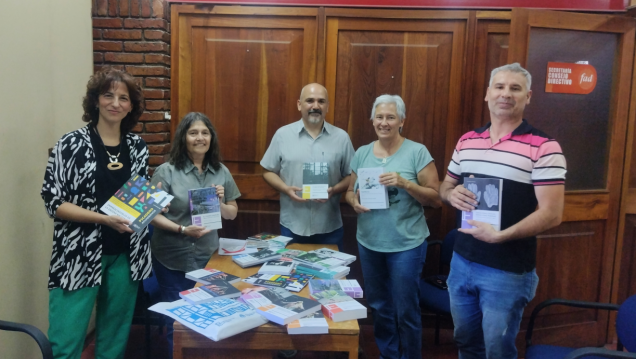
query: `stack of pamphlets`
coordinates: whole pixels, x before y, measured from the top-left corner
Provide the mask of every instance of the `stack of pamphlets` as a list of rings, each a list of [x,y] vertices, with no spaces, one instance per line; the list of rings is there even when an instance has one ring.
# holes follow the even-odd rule
[[[338,259],[344,262],[342,265],[348,266],[356,260],[356,256],[334,250],[327,248],[320,248],[322,249],[313,250],[308,253],[317,253],[322,255],[325,256],[333,258]]]
[[[342,290],[334,290],[330,289],[322,291],[318,291],[311,294],[311,297],[317,300],[322,304],[322,311],[325,316],[329,317],[332,321],[337,322],[348,320],[366,318],[368,309],[349,296]]]
[[[281,254],[283,258],[294,259],[299,255],[307,253],[308,252],[296,249],[290,249],[285,248],[278,250],[277,253]]]
[[[186,278],[203,284],[210,284],[216,280],[222,280],[226,281],[230,283],[235,283],[240,281],[240,277],[230,274],[211,268],[206,268],[188,272],[185,275]]]
[[[463,186],[477,196],[476,200],[479,204],[475,209],[469,212],[462,210],[462,215],[461,228],[475,228],[466,221],[473,220],[487,223],[492,225],[495,230],[499,231],[501,227],[502,189],[503,185],[503,180],[494,178],[475,178],[465,177]]]
[[[288,324],[287,327],[288,334],[328,334],[328,324],[322,312],[318,311],[303,318],[294,321]]]
[[[363,298],[363,291],[359,284],[356,280],[323,280],[315,279],[309,281],[309,289],[311,294],[318,292],[329,290],[341,290],[347,295],[352,298]]]
[[[242,301],[246,303],[260,314],[264,316],[271,321],[281,325],[285,325],[320,310],[321,304],[311,299],[292,294],[286,290],[277,288],[272,288],[268,289],[256,287],[246,293],[245,289],[241,297]]]
[[[267,319],[260,315],[246,304],[230,299],[222,299],[217,301],[196,305],[191,305],[182,299],[171,303],[165,302],[157,303],[148,309],[167,316],[178,321],[185,326],[215,341],[223,339],[251,329],[267,323]]]
[[[293,274],[286,275],[256,274],[243,279],[243,281],[254,285],[271,288],[280,288],[294,292],[299,292],[308,284],[309,280],[313,278],[313,275],[309,274],[294,272]]]
[[[215,187],[205,187],[207,188],[194,189],[188,190],[189,201],[191,214],[192,224],[198,226],[202,226],[212,230],[222,228],[222,225],[219,199]]]
[[[302,197],[304,199],[328,199],[329,175],[328,166],[328,162],[309,162],[303,164],[303,174]]]
[[[248,254],[255,253],[259,250],[248,246],[248,241],[244,240],[225,238],[221,237],[219,240],[219,244],[218,255],[231,255]]]
[[[123,218],[131,222],[129,226],[136,234],[146,228],[153,218],[162,211],[163,208],[170,203],[174,197],[166,192],[152,185],[143,177],[135,173],[100,209],[104,213],[108,215],[115,215]]]
[[[223,280],[213,280],[211,284],[206,285],[180,292],[179,296],[191,304],[195,305],[214,301],[227,298],[235,298],[240,296],[241,292],[228,282]]]
[[[379,183],[379,177],[384,171],[384,167],[379,167],[375,168],[359,168],[357,174],[360,193],[360,204],[369,209],[389,209],[389,204],[388,192],[387,188]]]
[[[302,265],[297,265],[295,269],[296,273],[302,273],[312,275],[317,278],[322,279],[337,279],[342,278],[348,275],[350,271],[350,268],[345,266],[340,266],[327,269],[318,270],[310,267],[306,267]]]
[[[243,268],[252,266],[260,264],[271,260],[275,260],[281,258],[281,255],[269,249],[264,249],[258,252],[250,254],[243,254],[232,256],[232,260],[236,263]]]
[[[292,273],[296,264],[290,260],[282,260],[282,257],[281,260],[276,260],[265,262],[258,272],[260,274],[271,274],[288,275]]]
[[[297,256],[293,259],[304,267],[313,269],[318,271],[323,269],[327,269],[340,266],[344,266],[345,262],[342,260],[314,252],[309,252]]]

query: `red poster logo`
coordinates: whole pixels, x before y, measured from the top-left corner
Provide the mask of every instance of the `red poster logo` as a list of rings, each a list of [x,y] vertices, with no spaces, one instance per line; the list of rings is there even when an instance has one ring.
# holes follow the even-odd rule
[[[593,66],[586,64],[565,63],[555,62],[548,62],[545,91],[549,93],[590,94],[594,89],[597,82],[597,72]]]

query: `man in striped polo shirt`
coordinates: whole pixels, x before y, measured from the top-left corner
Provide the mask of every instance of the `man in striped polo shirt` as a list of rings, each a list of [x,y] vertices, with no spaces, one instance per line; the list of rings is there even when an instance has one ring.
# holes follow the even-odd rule
[[[489,223],[468,221],[474,228],[460,229],[455,244],[448,284],[457,345],[460,359],[485,358],[510,359],[517,358],[515,339],[519,330],[523,309],[534,296],[538,282],[535,268],[536,254],[536,235],[560,224],[564,205],[564,185],[566,170],[566,162],[558,143],[523,119],[523,112],[531,97],[531,75],[517,63],[493,69],[485,99],[490,111],[491,123],[466,134],[459,139],[440,190],[442,200],[459,211],[471,211],[478,206],[477,196],[462,185],[466,177],[502,179],[501,218],[501,230],[497,231]],[[458,223],[462,213],[458,212]]]

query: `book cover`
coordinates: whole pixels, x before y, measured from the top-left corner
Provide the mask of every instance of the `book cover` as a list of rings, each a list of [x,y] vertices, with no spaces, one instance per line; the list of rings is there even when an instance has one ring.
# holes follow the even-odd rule
[[[228,282],[221,280],[213,280],[210,284],[190,289],[179,293],[180,297],[193,305],[205,303],[225,298],[235,298],[241,295],[240,291],[233,286]]]
[[[322,311],[325,316],[329,317],[332,321],[337,322],[348,320],[367,318],[367,308],[362,305],[353,299],[349,298],[351,300],[333,303],[322,306]]]
[[[329,175],[328,162],[308,162],[303,164],[303,174],[302,197],[304,199],[328,199]]]
[[[218,229],[222,228],[222,224],[219,199],[215,187],[206,187],[208,188],[192,189],[188,191],[192,223],[193,225],[206,227],[208,229]]]
[[[149,309],[178,321],[185,326],[215,341],[218,341],[267,323],[267,319],[245,304],[232,299],[222,299],[198,305],[191,305],[182,299],[171,303],[167,302],[158,303],[150,307]]]
[[[135,174],[101,207],[101,211],[108,215],[115,215],[131,221],[130,227],[136,233],[144,229],[151,221],[174,197],[166,192],[161,190],[154,186],[142,176]]]
[[[279,250],[278,249],[277,253],[282,255],[282,258],[294,259],[299,255],[306,253],[308,252],[296,249],[290,249],[284,248]]]
[[[268,261],[263,264],[257,273],[264,274],[280,274],[284,275],[292,273],[295,265],[294,261],[284,260],[271,260],[273,261]]]
[[[296,272],[286,275],[256,274],[246,278],[243,281],[254,285],[272,288],[280,288],[294,292],[300,292],[309,282],[314,276],[310,274]]]
[[[314,295],[312,294],[325,291],[330,291],[335,290],[344,292],[348,296],[352,298],[363,298],[363,293],[362,289],[359,284],[356,280],[328,280],[314,279],[309,282],[310,295]]]
[[[328,290],[315,291],[310,294],[311,297],[316,300],[320,303],[324,305],[346,301],[352,300],[353,299],[343,291],[339,289],[326,289]]]
[[[255,308],[257,312],[263,315],[268,319],[278,324],[284,325],[319,310],[321,304],[311,299],[292,294],[286,290],[277,288],[250,288],[249,292],[244,291],[241,297],[244,302]]]
[[[496,231],[501,230],[501,208],[503,180],[494,178],[472,178],[464,177],[464,187],[475,194],[477,198],[478,205],[472,212],[462,211],[461,228],[475,228],[466,221],[473,220],[488,223],[492,225]]]
[[[230,274],[211,268],[207,268],[205,269],[201,269],[185,273],[186,278],[204,284],[211,284],[212,281],[218,280],[222,280],[226,281],[230,283],[235,283],[240,281],[240,277]]]
[[[365,207],[371,209],[389,209],[389,203],[388,192],[387,188],[379,183],[379,177],[384,171],[384,167],[375,167],[373,168],[359,168],[357,173],[358,179],[358,184],[360,192],[360,204]]]
[[[282,257],[281,255],[272,250],[264,249],[258,252],[250,254],[241,254],[233,256],[232,259],[233,261],[243,267],[248,266],[256,265],[264,262],[270,260],[274,260]]]
[[[356,260],[356,256],[351,255],[346,253],[335,250],[334,250],[327,248],[322,248],[315,250],[309,252],[316,253],[321,254],[321,255],[329,257],[338,259],[344,262],[345,262],[346,265],[350,264]]]
[[[318,311],[307,316],[292,322],[287,325],[288,334],[328,334],[329,330],[328,325],[323,313]]]
[[[350,273],[350,268],[345,266],[341,266],[324,269],[319,270],[311,267],[306,267],[301,264],[298,264],[295,269],[296,273],[304,273],[313,275],[315,278],[326,279],[337,279],[341,278],[345,276]]]
[[[333,258],[319,253],[313,252],[307,252],[307,253],[299,255],[294,260],[304,263],[309,266],[318,269],[330,268],[345,265],[345,262],[339,259]]]

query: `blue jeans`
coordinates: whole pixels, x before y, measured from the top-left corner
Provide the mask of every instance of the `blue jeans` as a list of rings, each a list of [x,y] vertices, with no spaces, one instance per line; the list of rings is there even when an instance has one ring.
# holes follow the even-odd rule
[[[469,261],[457,253],[453,253],[450,272],[447,282],[450,299],[451,311],[455,328],[454,332],[455,340],[459,350],[459,359],[475,359],[479,358],[498,359],[517,359],[515,340],[520,328],[523,311],[528,302],[534,297],[538,282],[538,277],[535,270],[522,274],[518,274],[493,268]]]
[[[327,233],[316,234],[309,236],[302,236],[294,234],[291,230],[281,224],[280,226],[281,230],[281,235],[284,236],[293,238],[294,239],[288,243],[290,243],[333,244],[338,244],[338,250],[342,252],[343,239],[344,231],[343,226],[331,232]]]
[[[185,272],[169,269],[159,262],[153,255],[152,258],[152,263],[155,276],[156,275],[161,294],[162,300],[166,302],[172,302],[181,299],[178,292],[193,288],[196,284],[196,282],[185,278]],[[172,358],[173,354],[173,327],[174,321],[170,318],[166,318],[166,335],[169,345],[169,358]]]
[[[419,303],[419,281],[426,255],[427,245],[425,241],[422,245],[406,251],[389,253],[379,252],[371,250],[358,243],[359,254],[364,280],[364,288],[367,301],[372,310],[374,326],[374,336],[382,358],[388,359],[403,358],[408,359],[421,358],[421,339],[422,335],[421,318]]]

